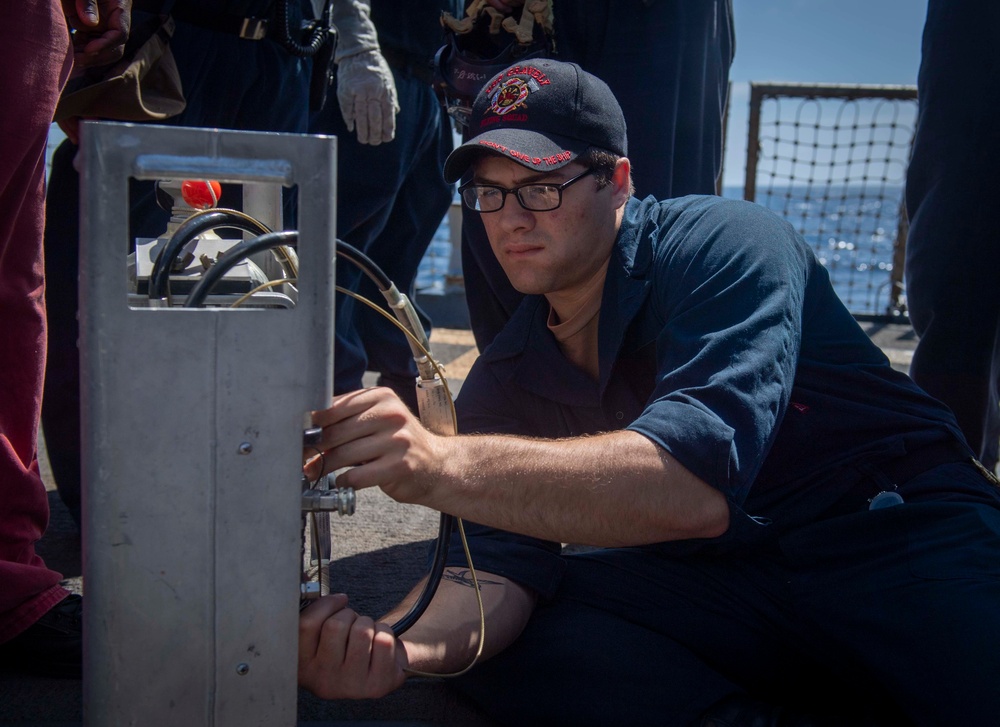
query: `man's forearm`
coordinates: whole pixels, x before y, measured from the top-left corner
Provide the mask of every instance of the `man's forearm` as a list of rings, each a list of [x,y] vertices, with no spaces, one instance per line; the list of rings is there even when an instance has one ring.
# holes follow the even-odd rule
[[[313,412],[313,423],[323,428],[320,456],[306,463],[307,477],[344,468],[336,483],[358,489],[377,486],[399,502],[419,504],[474,522],[552,541],[605,546],[628,546],[683,539],[717,537],[729,527],[729,507],[722,493],[694,475],[644,435],[628,430],[557,440],[495,435],[440,436],[426,429],[390,390],[377,387],[335,397],[328,409]]]
[[[428,482],[419,502],[428,506],[479,523],[550,540],[605,546],[628,546],[688,538],[720,536],[728,527],[728,506],[722,493],[700,480],[647,438],[629,430],[587,437],[559,440],[538,440],[516,437],[488,436],[457,437],[443,442],[447,451],[441,461],[441,476]]]
[[[450,673],[465,669],[475,658],[480,642],[480,619],[473,581],[468,568],[447,568],[432,602],[418,621],[401,636],[410,669],[435,673]],[[534,608],[535,598],[531,592],[505,578],[488,573],[476,573],[486,618],[485,641],[481,660],[501,651],[519,635]],[[423,588],[422,581],[396,608],[379,620],[391,625],[404,616]]]

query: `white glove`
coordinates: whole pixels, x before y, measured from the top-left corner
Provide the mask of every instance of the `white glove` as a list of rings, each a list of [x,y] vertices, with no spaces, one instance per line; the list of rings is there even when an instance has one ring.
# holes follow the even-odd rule
[[[337,64],[338,101],[347,129],[353,132],[356,124],[359,143],[375,145],[393,140],[395,133],[395,114],[400,110],[393,76],[381,52],[375,27],[371,20],[368,0],[334,0],[332,19],[338,31],[338,42],[334,60]]]
[[[395,115],[400,109],[392,73],[379,51],[373,50],[347,57],[340,61],[337,72],[337,93],[339,105],[348,130],[353,132],[356,124],[358,141],[363,144],[377,145],[393,140],[395,133]]]

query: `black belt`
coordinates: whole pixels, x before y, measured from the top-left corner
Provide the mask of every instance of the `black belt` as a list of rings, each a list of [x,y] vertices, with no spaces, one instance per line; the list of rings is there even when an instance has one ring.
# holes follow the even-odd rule
[[[232,34],[244,39],[255,40],[261,40],[267,36],[271,19],[265,18],[239,17],[235,15],[206,13],[195,8],[185,5],[174,7],[171,14],[176,20],[216,32]]]
[[[382,45],[381,53],[389,66],[426,84],[432,85],[434,81],[434,68],[433,59],[405,51],[390,46]]]

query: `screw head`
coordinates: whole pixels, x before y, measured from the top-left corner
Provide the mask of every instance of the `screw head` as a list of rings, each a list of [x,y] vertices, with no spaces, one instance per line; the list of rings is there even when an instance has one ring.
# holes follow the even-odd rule
[[[242,455],[247,455],[251,453],[253,449],[253,445],[248,442],[242,442],[239,446],[238,453]]]
[[[236,670],[237,674],[241,676],[247,675],[250,669],[249,664],[245,663],[241,663],[237,665]]]

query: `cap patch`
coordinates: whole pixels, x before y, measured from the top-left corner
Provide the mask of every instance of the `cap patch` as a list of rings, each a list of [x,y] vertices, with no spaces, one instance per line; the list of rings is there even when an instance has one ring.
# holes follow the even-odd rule
[[[549,85],[550,81],[544,72],[530,66],[513,66],[493,80],[483,91],[489,99],[488,110],[493,112],[496,116],[484,116],[480,124],[481,128],[502,122],[528,122],[528,117],[526,113],[515,114],[511,113],[527,106],[526,102],[530,94],[538,90],[545,85]]]
[[[497,85],[503,83],[505,78],[508,79],[517,76],[526,76],[533,81],[539,86],[550,84],[550,80],[544,72],[532,66],[525,66],[515,65],[500,73],[482,92],[488,95],[492,95]]]
[[[510,78],[503,82],[491,97],[490,107],[497,115],[504,116],[520,107],[533,89],[529,89],[529,83],[519,78]]]

